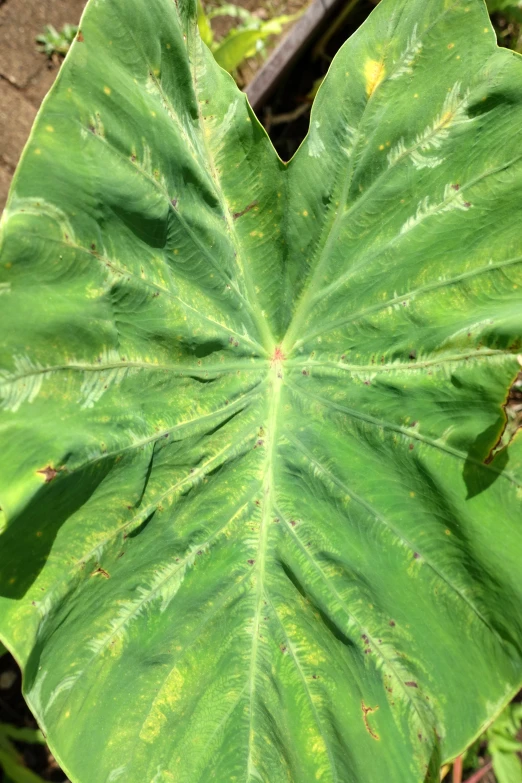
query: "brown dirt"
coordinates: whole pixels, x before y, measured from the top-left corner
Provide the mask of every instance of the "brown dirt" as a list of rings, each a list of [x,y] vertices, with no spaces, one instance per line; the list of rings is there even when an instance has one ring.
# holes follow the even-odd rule
[[[54,81],[59,66],[51,62],[37,50],[35,39],[46,24],[52,24],[59,29],[67,22],[77,24],[86,0],[4,0],[0,5],[0,212],[4,206],[10,181],[41,101]]]

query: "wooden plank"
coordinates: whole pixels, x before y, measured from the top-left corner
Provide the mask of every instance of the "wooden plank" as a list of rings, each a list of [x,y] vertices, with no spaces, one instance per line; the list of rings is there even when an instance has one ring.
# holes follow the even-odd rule
[[[274,90],[279,80],[288,70],[308,44],[316,37],[329,16],[342,4],[343,0],[314,0],[305,13],[295,24],[284,39],[280,43],[246,89],[246,94],[254,111],[264,104]]]

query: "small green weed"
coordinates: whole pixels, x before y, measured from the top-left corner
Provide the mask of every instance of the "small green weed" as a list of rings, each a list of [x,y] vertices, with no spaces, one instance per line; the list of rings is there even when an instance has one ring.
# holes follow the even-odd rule
[[[36,37],[39,50],[47,55],[50,59],[55,55],[64,57],[67,53],[78,31],[78,25],[65,24],[61,30],[57,31],[53,25],[46,25],[43,33]]]

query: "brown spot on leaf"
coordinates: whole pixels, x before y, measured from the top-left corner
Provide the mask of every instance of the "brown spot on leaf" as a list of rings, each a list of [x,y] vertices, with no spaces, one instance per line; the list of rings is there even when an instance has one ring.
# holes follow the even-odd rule
[[[44,475],[45,479],[45,483],[49,483],[58,475],[57,471],[49,465],[45,468],[37,471],[37,473]]]
[[[405,681],[404,685],[405,684],[408,687],[418,688],[418,686],[417,682],[413,681]]]
[[[258,205],[258,201],[254,200],[241,211],[232,214],[233,219],[237,219],[241,217],[247,213]]]
[[[94,570],[91,574],[91,576],[101,576],[106,579],[110,579],[110,575],[106,570],[99,566],[98,568]]]
[[[389,624],[391,627],[395,627],[396,624],[395,621],[391,620],[390,619]]]
[[[79,30],[77,36],[78,43],[79,42],[84,42],[84,38],[83,34],[81,30]]]
[[[367,707],[363,701],[361,701],[361,707],[363,714],[363,719],[365,727],[367,731],[374,740],[379,741],[380,739],[379,735],[372,729],[369,723],[368,715],[376,712],[379,708],[379,706],[371,707]]]
[[[251,566],[255,564],[255,560],[254,559],[250,559],[246,562]]]

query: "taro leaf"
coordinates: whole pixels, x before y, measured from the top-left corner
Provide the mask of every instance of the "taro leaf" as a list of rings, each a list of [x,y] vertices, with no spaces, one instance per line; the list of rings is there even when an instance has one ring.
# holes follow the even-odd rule
[[[455,756],[507,702],[521,682],[522,438],[511,427],[521,339],[522,60],[498,47],[482,0],[384,0],[337,57],[316,98],[308,137],[290,164],[282,164],[242,95],[196,36],[196,10],[180,0],[91,0],[58,82],[43,106],[13,185],[3,224],[1,262],[3,335],[1,494],[5,531],[0,539],[1,633],[23,667],[25,694],[61,764],[75,783],[147,782],[408,783],[438,779],[438,762]]]

